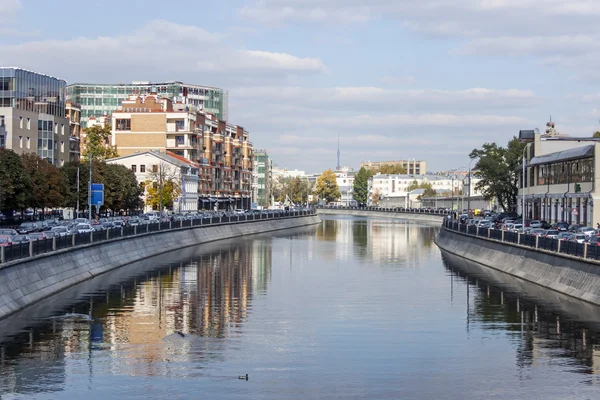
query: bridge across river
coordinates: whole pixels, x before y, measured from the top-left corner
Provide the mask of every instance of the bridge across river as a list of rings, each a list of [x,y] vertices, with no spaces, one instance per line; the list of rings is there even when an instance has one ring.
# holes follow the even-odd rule
[[[420,209],[398,208],[366,207],[361,208],[357,207],[335,207],[323,207],[317,209],[317,213],[323,215],[345,215],[382,218],[380,217],[399,219],[428,223],[441,224],[442,222],[450,213],[440,212],[433,210]]]

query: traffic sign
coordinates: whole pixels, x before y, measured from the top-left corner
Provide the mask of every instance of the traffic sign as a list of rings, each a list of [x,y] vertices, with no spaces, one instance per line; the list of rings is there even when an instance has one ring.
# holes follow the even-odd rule
[[[92,183],[91,192],[91,204],[98,207],[102,206],[104,203],[104,184],[98,184]]]

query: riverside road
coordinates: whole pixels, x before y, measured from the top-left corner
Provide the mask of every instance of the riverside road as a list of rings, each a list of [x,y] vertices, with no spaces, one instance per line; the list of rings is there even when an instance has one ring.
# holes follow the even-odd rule
[[[0,393],[3,399],[96,399],[117,398],[132,399],[197,398],[256,399],[600,399],[600,309],[453,256],[443,256],[433,241],[440,227],[399,218],[322,215],[322,224],[205,244],[151,258],[115,270],[71,288],[1,321]]]

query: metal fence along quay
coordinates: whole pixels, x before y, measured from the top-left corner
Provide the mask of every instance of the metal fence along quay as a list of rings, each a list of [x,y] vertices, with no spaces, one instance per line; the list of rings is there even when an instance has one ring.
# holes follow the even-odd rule
[[[393,208],[371,207],[373,206],[364,207],[336,206],[322,206],[317,209],[342,210],[369,211],[385,213],[414,214],[421,214],[437,216],[444,216],[451,215],[454,211],[443,211],[432,209],[410,208]]]
[[[579,243],[574,241],[550,238],[522,233],[490,228],[482,228],[472,225],[467,226],[456,221],[448,220],[444,220],[442,224],[445,229],[476,237],[529,247],[533,249],[543,250],[576,257],[592,260],[600,260],[600,245],[593,243]]]
[[[157,232],[190,228],[197,228],[228,224],[251,223],[257,221],[292,218],[315,215],[315,211],[309,210],[303,211],[269,212],[246,214],[241,214],[233,216],[207,217],[175,221],[151,223],[143,225],[122,227],[87,233],[69,234],[69,235],[25,242],[15,243],[0,247],[0,264],[75,247],[113,240],[117,240],[127,237],[147,235]]]

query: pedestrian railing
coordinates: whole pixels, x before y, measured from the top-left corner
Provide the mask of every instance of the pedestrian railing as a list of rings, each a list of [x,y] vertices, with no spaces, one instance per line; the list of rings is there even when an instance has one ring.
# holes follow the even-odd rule
[[[442,224],[443,228],[469,235],[523,246],[535,249],[544,250],[566,255],[574,256],[592,260],[600,260],[600,245],[595,243],[579,243],[575,241],[557,239],[517,232],[508,231],[491,228],[481,228],[471,225],[467,226],[454,220],[445,219]]]
[[[13,243],[9,245],[0,247],[0,264],[74,247],[124,238],[149,234],[162,231],[230,224],[249,223],[266,220],[294,218],[315,215],[314,210],[304,211],[268,212],[216,217],[207,217],[146,224],[135,226],[126,226],[87,233],[80,233],[26,242]]]
[[[447,216],[452,214],[452,211],[448,211],[436,209],[428,208],[413,208],[391,207],[393,208],[385,207],[375,207],[371,206],[365,207],[336,206],[335,206],[321,206],[317,209],[344,210],[371,211],[375,212],[388,213],[422,214],[438,216]]]

